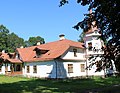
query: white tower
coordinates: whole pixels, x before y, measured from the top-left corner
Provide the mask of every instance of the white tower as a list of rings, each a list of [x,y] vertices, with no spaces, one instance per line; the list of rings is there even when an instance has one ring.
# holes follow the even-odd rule
[[[93,26],[91,26],[91,29],[87,32],[85,34],[84,40],[86,48],[86,54],[88,55],[92,55],[103,54],[104,52],[103,53],[102,48],[104,45],[103,41],[98,37],[102,35],[100,34],[98,28],[97,30],[97,26],[93,27],[95,22],[92,22]]]
[[[96,21],[93,21],[90,29],[85,33],[84,40],[85,45],[86,49],[86,65],[89,66],[90,66],[91,63],[96,63],[95,65],[91,66],[90,70],[87,71],[88,76],[91,75],[104,75],[104,71],[99,72],[95,72],[97,68],[97,66],[96,65],[98,64],[96,62],[102,59],[99,57],[97,57],[96,56],[100,55],[99,56],[104,54],[103,50],[102,49],[102,48],[104,45],[103,41],[98,37],[102,35],[99,33],[99,30],[96,25]],[[97,58],[93,59],[95,60],[91,59],[89,60],[90,57],[95,57]],[[93,13],[91,11],[90,9],[90,13]]]

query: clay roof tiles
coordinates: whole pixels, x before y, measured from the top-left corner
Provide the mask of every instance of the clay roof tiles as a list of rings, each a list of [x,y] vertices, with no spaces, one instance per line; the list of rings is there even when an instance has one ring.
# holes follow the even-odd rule
[[[69,47],[74,46],[72,47],[85,48],[81,45],[83,45],[82,43],[69,40],[65,39],[63,40],[61,40],[57,41],[44,44],[43,44],[36,46],[29,47],[25,48],[17,48],[18,53],[19,53],[21,58],[24,62],[28,62],[41,61],[45,61],[52,60],[59,57],[69,49]],[[48,52],[44,54],[37,58],[38,57],[34,57],[36,56],[36,52],[33,50],[36,48],[43,50],[48,50]]]

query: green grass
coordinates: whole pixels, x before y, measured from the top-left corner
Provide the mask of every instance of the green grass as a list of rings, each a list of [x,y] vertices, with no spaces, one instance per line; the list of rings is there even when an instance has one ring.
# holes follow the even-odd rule
[[[112,77],[103,79],[98,77],[97,77],[90,79],[79,79],[71,80],[73,79],[57,80],[50,80],[40,79],[30,78],[16,77],[0,76],[0,93],[59,93],[57,92],[64,93],[89,93],[91,90],[91,93],[119,93],[120,86],[119,83],[120,85],[120,78],[118,78]],[[116,86],[114,86],[115,84]],[[119,86],[117,86],[118,84]]]

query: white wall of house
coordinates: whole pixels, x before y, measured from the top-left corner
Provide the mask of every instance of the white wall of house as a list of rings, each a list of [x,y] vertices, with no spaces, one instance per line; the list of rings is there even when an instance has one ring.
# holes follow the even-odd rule
[[[56,76],[55,72],[56,74],[55,70],[56,72],[55,63],[54,61],[49,61],[47,62],[35,62],[25,63],[24,66],[25,64],[23,71],[23,75],[26,76],[30,77],[28,76],[33,77],[47,78],[55,78]],[[37,66],[37,73],[33,73],[33,66]],[[30,66],[30,73],[27,73],[27,66]]]
[[[96,72],[97,67],[96,67],[95,63],[93,66],[88,69],[88,76],[104,76],[105,75],[105,71],[103,70],[99,71],[101,72]],[[93,63],[97,61],[100,61],[102,59],[99,57],[95,57],[95,61],[92,61]],[[87,58],[87,66],[88,66],[91,64],[91,60],[93,59],[89,60]]]
[[[85,66],[86,69],[86,63],[85,61],[80,61],[82,62],[63,62],[64,68],[65,70],[66,68],[66,76],[69,77],[75,77],[86,76],[90,76],[95,75],[93,76],[98,76],[102,75],[103,76],[104,75],[104,71],[103,70],[99,72],[95,72],[96,70],[96,65],[95,65],[90,69],[92,70],[88,70],[84,69],[86,70],[83,72],[81,72],[81,64],[84,64]],[[73,64],[73,73],[69,73],[68,70],[68,64]]]
[[[10,69],[11,64],[8,64],[8,65],[7,69],[8,67],[8,71],[11,71],[11,67]]]
[[[67,60],[71,59],[72,60],[85,60],[85,50],[83,49],[72,47],[70,47],[69,50],[64,53],[61,57],[62,59]],[[78,56],[74,56],[74,52],[72,51],[75,49],[77,49],[77,53],[75,54]]]
[[[5,74],[5,70],[7,67],[7,71],[11,71],[10,66],[12,65],[10,64],[6,64],[7,66],[6,68],[5,64],[3,64],[1,68],[0,74]]]
[[[62,62],[58,60],[54,61],[44,62],[38,62],[26,63],[25,66],[24,71],[23,69],[24,76],[31,77],[47,78],[65,78],[70,77],[85,76],[86,74],[86,70],[85,72],[81,72],[80,64],[85,64],[85,62],[74,62],[76,61],[70,62]],[[69,73],[68,70],[68,64],[73,64],[73,73]],[[33,66],[36,65],[37,67],[37,73],[33,73]],[[28,64],[30,67],[30,73],[27,73],[27,68]]]
[[[95,66],[97,65],[93,65],[92,68],[88,69],[88,76],[104,76],[105,74],[104,70],[100,71],[101,72],[96,72],[97,67]]]
[[[1,68],[0,74],[5,74],[5,66],[4,64]]]
[[[85,64],[85,62],[63,62],[64,68],[66,69],[66,73],[67,77],[73,77],[86,76],[86,70],[85,72],[81,72],[81,67],[80,66],[81,64]],[[73,73],[69,73],[68,70],[68,64],[73,64]]]

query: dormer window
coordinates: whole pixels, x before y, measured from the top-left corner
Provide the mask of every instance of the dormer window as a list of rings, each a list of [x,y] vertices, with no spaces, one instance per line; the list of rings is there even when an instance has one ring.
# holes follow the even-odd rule
[[[8,53],[10,59],[14,58],[14,54]]]
[[[77,57],[77,49],[73,49],[74,55],[74,57]]]
[[[43,54],[47,53],[49,51],[47,50],[36,48],[33,50],[36,51],[36,56],[34,57],[39,57]]]
[[[20,54],[17,53],[16,55],[16,59],[20,59]]]
[[[92,42],[88,43],[88,50],[91,51],[92,51]]]
[[[41,53],[40,54],[40,50],[37,50],[36,52],[36,56],[39,57],[40,57]]]

